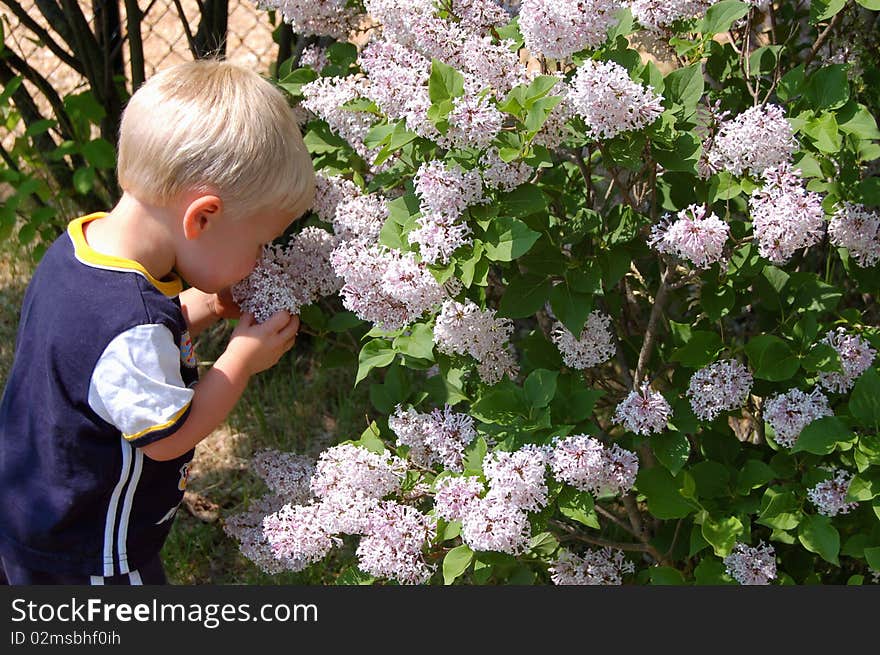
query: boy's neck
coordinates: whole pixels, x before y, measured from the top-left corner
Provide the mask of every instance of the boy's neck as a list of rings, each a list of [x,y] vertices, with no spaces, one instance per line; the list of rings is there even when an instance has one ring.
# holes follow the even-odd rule
[[[141,264],[151,276],[160,281],[171,273],[175,262],[174,242],[168,228],[171,217],[166,209],[144,203],[125,192],[121,199],[108,215],[90,222],[84,225],[84,236],[89,246],[94,250],[101,253],[131,260]]]

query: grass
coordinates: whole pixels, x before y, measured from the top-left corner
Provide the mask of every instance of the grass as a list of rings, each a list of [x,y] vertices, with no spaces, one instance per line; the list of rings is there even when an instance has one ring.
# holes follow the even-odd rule
[[[353,390],[357,356],[353,349],[340,365],[339,353],[354,344],[312,337],[301,333],[296,346],[273,368],[254,377],[239,403],[223,425],[197,446],[190,472],[186,496],[161,554],[170,583],[181,585],[210,584],[320,584],[326,582],[322,570],[268,576],[241,554],[237,543],[223,531],[223,519],[246,509],[249,502],[268,492],[264,484],[248,467],[253,453],[264,448],[291,451],[315,457],[326,447],[346,439],[359,437],[368,423],[365,416],[372,413],[366,383]],[[34,267],[28,253],[8,238],[0,242],[0,385],[4,385],[11,367],[22,298]],[[204,364],[219,356],[232,329],[226,322],[204,333],[195,346]],[[326,366],[328,357],[337,365]]]

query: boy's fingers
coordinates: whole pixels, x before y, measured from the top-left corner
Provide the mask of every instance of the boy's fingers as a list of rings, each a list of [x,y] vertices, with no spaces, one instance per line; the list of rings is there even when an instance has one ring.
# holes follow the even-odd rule
[[[254,316],[249,312],[243,312],[239,319],[239,326],[250,327],[255,323]]]
[[[271,332],[277,332],[289,324],[291,320],[290,314],[285,310],[280,310],[272,315],[263,325],[265,329]]]

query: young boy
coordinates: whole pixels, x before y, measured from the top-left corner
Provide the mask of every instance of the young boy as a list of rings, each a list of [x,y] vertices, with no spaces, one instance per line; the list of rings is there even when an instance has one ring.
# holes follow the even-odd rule
[[[219,319],[239,316],[227,288],[251,272],[262,248],[312,205],[315,174],[293,115],[282,94],[256,74],[222,61],[202,61],[175,66],[154,76],[131,97],[120,127],[118,175],[124,194],[112,211],[78,218],[44,255],[25,294],[14,362],[0,405],[0,573],[10,584],[160,584],[166,581],[158,556],[183,496],[194,447],[226,418],[253,374],[273,366],[295,341],[300,319],[281,311],[259,326],[249,314],[242,315],[225,351],[198,382],[191,338]],[[181,278],[192,286],[183,292]]]

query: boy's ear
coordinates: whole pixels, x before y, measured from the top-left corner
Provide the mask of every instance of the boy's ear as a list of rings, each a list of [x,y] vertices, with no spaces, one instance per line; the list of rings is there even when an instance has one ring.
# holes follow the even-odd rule
[[[205,194],[197,196],[186,207],[183,218],[183,229],[184,235],[187,240],[197,239],[221,216],[223,208],[222,200],[216,195]]]

